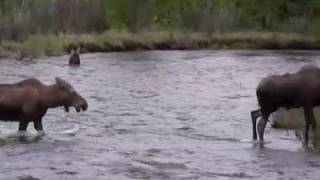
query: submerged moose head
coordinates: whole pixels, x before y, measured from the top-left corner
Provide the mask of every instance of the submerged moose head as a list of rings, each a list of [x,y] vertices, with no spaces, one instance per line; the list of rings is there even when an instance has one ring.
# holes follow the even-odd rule
[[[49,108],[55,108],[60,106],[64,107],[66,111],[69,111],[69,107],[74,107],[76,110],[78,112],[87,110],[88,104],[86,100],[76,92],[74,88],[68,83],[60,78],[57,77],[54,84],[50,85],[46,85],[42,83],[38,80],[34,78],[30,78],[13,84],[0,84],[0,120],[5,121],[19,121],[19,131],[25,131],[27,128],[29,122],[34,121],[34,128],[39,131],[43,131],[42,120],[43,116],[44,116]]]

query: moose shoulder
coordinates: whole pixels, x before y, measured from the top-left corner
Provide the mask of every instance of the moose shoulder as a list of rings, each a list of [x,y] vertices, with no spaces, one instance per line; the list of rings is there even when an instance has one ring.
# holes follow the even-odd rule
[[[19,121],[19,131],[25,131],[27,128],[29,122],[34,122],[34,128],[38,131],[43,131],[42,120],[43,116],[44,116],[49,108],[54,108],[60,106],[64,106],[67,112],[70,106],[75,108],[78,113],[81,109],[86,110],[88,106],[86,100],[79,95],[70,84],[60,78],[56,78],[56,83],[51,85],[46,85],[42,83],[38,80],[34,78],[30,78],[14,84],[0,84],[0,120],[5,121]]]
[[[314,130],[316,127],[316,123],[313,111],[313,108],[320,105],[320,69],[313,65],[308,65],[301,68],[297,73],[291,74],[272,76],[262,79],[257,88],[256,93],[260,109],[255,110],[251,112],[252,121],[253,125],[253,138],[257,139],[256,129],[258,130],[259,138],[262,142],[263,140],[264,130],[270,114],[282,107],[287,109],[296,108],[302,107],[304,110],[304,114],[306,122],[305,135],[305,144],[309,144],[308,143],[309,136],[308,135],[310,124]],[[259,120],[258,127],[256,127],[256,119],[261,115],[261,119]]]

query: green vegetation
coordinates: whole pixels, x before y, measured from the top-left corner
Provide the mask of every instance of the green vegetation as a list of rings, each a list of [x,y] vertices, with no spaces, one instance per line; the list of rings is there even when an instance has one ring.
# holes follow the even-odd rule
[[[274,123],[273,125],[275,128],[286,129],[303,130],[305,126],[304,115],[303,116],[303,111],[300,107],[300,109],[292,109],[288,111],[283,110],[281,111],[277,111],[274,117]],[[317,113],[318,115],[318,110]]]
[[[93,0],[76,0],[72,1],[58,0],[0,0],[0,57],[37,57],[63,54],[80,44],[85,52],[101,52],[147,49],[164,49],[243,48],[266,49],[319,49],[320,43],[320,0],[270,0],[266,1],[256,0]]]
[[[256,32],[216,33],[212,34],[176,32],[160,31],[148,32],[133,34],[126,31],[107,31],[98,35],[92,34],[72,35],[68,34],[50,35],[32,35],[27,38],[21,43],[9,41],[3,41],[0,47],[0,57],[15,58],[19,59],[27,57],[30,58],[36,58],[48,56],[61,55],[71,51],[71,49],[75,49],[80,46],[83,52],[103,52],[122,51],[145,50],[183,50],[212,49],[241,49],[245,48],[256,49],[320,49],[320,43],[311,36],[308,37],[297,34],[262,32]]]
[[[290,129],[295,130],[297,135],[302,139],[304,138],[304,134],[305,124],[303,109],[299,108],[300,109],[292,109],[288,111],[285,110],[277,112],[274,120],[274,124],[276,128],[286,129]],[[309,132],[313,145],[318,149],[320,149],[320,138],[319,140],[320,134],[320,129],[318,125],[315,134],[316,132],[316,136],[310,127],[310,134]],[[314,111],[317,125],[318,124],[320,124],[320,108],[315,108]]]

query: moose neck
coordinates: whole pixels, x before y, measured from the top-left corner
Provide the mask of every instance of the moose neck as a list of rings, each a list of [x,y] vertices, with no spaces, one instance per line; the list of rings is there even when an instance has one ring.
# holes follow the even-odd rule
[[[66,96],[63,94],[58,86],[58,85],[54,84],[56,85],[50,85],[45,88],[44,93],[42,98],[42,102],[49,108],[53,108],[66,105],[67,103],[68,105],[68,100]]]

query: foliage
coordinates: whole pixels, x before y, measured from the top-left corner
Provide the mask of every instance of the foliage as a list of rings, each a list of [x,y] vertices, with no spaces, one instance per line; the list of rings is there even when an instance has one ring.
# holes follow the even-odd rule
[[[58,0],[0,0],[0,40],[8,40],[21,41],[25,39],[30,35],[37,34],[47,34],[70,33],[78,33],[101,32],[105,30],[107,26],[105,12],[102,5],[102,0],[76,0],[72,1]]]
[[[203,47],[224,48],[272,48],[276,49],[295,48],[318,49],[320,36],[320,0],[314,0],[226,0],[71,0],[0,0],[0,56],[9,57],[18,54],[22,57],[28,56],[37,57],[61,54],[75,45],[83,45],[87,51],[101,51],[145,49],[181,49],[185,48],[194,49]]]
[[[186,49],[190,50],[195,49],[241,49],[245,48],[256,49],[320,49],[318,37],[301,35],[294,33],[255,32],[254,31],[232,32],[217,32],[210,34],[199,32],[169,31],[147,31],[140,33],[134,33],[122,30],[110,30],[100,34],[83,34],[79,35],[73,34],[44,35],[40,34],[31,35],[24,41],[20,43],[9,41],[3,41],[0,45],[0,58],[15,58],[19,59],[28,58],[36,58],[48,56],[61,55],[67,53],[80,46],[82,53],[89,52],[103,52],[122,51],[145,50],[182,50]]]
[[[309,34],[319,34],[320,26],[320,0],[269,0],[265,1],[259,0],[75,0],[71,1],[61,0],[0,0],[0,39],[21,41],[33,34],[49,34],[70,33],[75,34],[82,33],[103,32],[109,28],[121,30],[127,30],[134,33],[145,31],[162,30],[199,31],[211,33],[218,32],[251,30],[249,31],[268,31],[293,32]]]
[[[122,29],[125,28],[135,33],[140,30],[156,28],[161,29],[175,29],[191,31],[204,31],[208,32],[225,31],[235,31],[243,29],[291,32],[308,33],[317,33],[320,28],[319,20],[320,14],[320,1],[316,0],[269,0],[267,1],[255,0],[168,0],[105,0],[105,8],[107,12],[107,18],[111,26]]]

